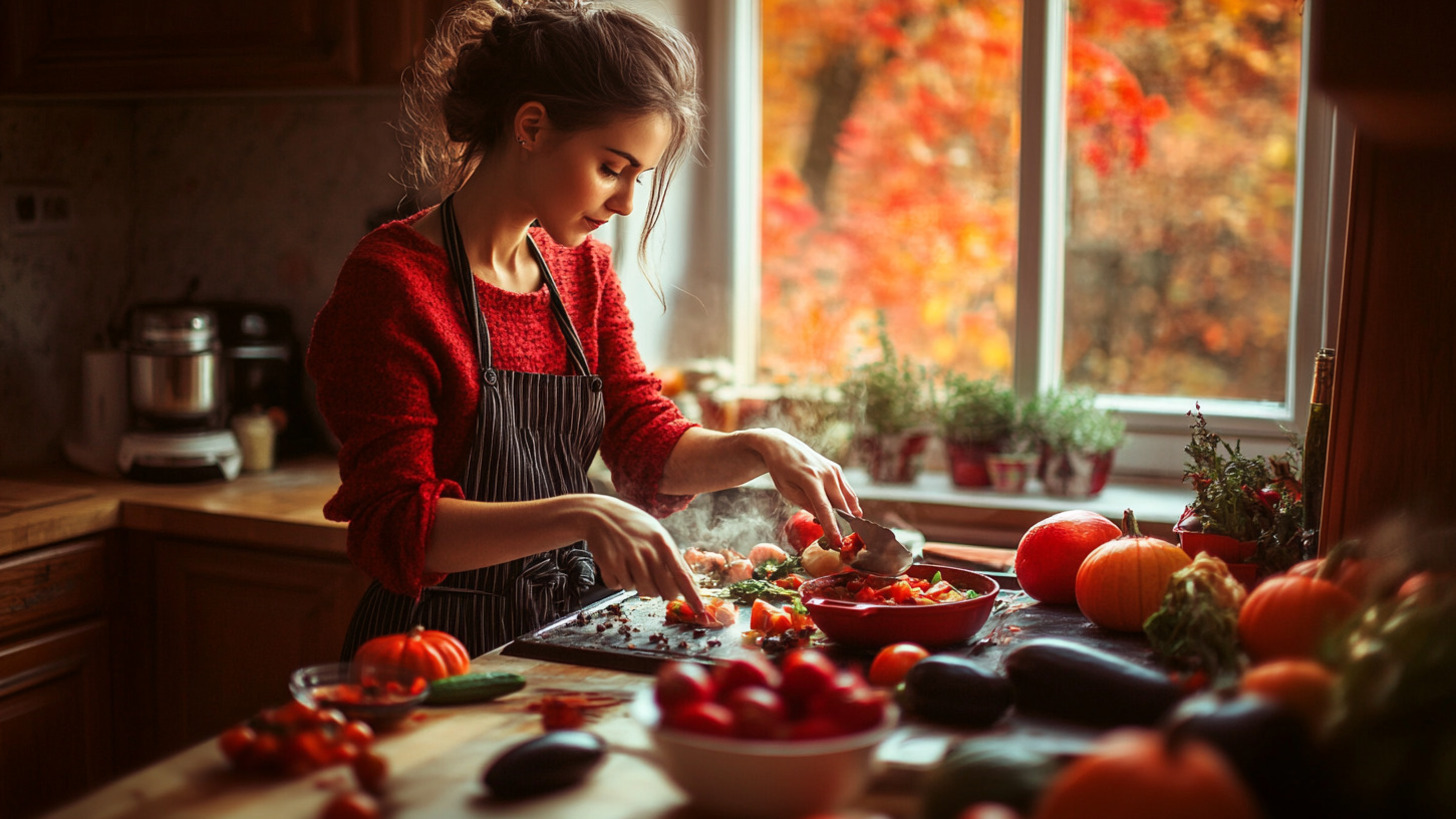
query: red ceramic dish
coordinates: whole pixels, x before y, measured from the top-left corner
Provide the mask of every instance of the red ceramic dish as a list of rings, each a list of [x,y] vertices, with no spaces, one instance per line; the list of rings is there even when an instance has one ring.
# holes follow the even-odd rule
[[[865,603],[822,597],[824,591],[838,583],[839,575],[831,575],[808,581],[799,590],[803,602],[817,627],[834,642],[844,645],[873,648],[904,641],[914,642],[927,647],[945,646],[967,642],[985,624],[996,601],[1000,586],[990,577],[967,569],[929,564],[914,564],[906,573],[910,576],[928,580],[938,571],[943,579],[962,591],[977,593],[975,597],[957,602],[923,605],[889,605]]]

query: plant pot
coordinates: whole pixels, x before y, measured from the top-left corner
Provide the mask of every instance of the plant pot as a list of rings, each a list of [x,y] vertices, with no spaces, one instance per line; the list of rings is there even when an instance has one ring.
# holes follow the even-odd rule
[[[1113,461],[1115,450],[1097,453],[1055,451],[1049,446],[1044,446],[1038,468],[1038,472],[1047,493],[1054,496],[1087,498],[1097,495],[1106,485]]]
[[[855,447],[871,478],[874,482],[900,484],[913,482],[922,470],[923,455],[929,436],[926,432],[906,432],[896,434],[877,436],[862,436],[857,438]]]
[[[991,486],[993,482],[987,460],[999,451],[999,444],[990,442],[947,441],[945,445],[949,474],[953,485],[965,488],[980,488]]]
[[[1182,527],[1182,520],[1187,518],[1188,513],[1186,509],[1184,514],[1173,530],[1178,536],[1180,548],[1191,557],[1195,557],[1200,553],[1206,552],[1223,561],[1228,567],[1232,576],[1248,589],[1252,590],[1257,578],[1257,563],[1251,562],[1257,550],[1257,541],[1241,541],[1227,535],[1189,531]]]
[[[1005,493],[1019,493],[1024,491],[1038,460],[1037,456],[1029,454],[1004,454],[998,453],[987,456],[987,464],[991,485],[995,491]]]

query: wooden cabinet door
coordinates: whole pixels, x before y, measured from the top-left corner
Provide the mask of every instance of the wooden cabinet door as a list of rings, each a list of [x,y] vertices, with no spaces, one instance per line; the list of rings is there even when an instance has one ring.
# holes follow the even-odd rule
[[[190,0],[25,0],[0,5],[0,91],[44,93],[123,93],[357,86],[364,83],[395,84],[446,3],[442,0],[253,0],[219,3]]]
[[[109,749],[111,708],[107,634],[104,621],[95,619],[31,638],[0,645],[0,818],[28,817],[101,784],[110,773]]]
[[[347,561],[159,538],[156,542],[157,598],[157,704],[161,752],[171,751],[207,737],[265,707],[289,701],[287,682],[292,671],[306,665],[337,661],[349,620],[368,579]]]

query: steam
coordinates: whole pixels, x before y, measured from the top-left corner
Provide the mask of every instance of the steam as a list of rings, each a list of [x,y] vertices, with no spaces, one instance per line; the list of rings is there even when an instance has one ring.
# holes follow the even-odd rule
[[[728,548],[745,556],[754,545],[763,542],[779,544],[779,532],[788,515],[787,503],[776,493],[748,490],[727,490],[701,495],[685,509],[661,521],[683,551],[690,548],[719,552]]]

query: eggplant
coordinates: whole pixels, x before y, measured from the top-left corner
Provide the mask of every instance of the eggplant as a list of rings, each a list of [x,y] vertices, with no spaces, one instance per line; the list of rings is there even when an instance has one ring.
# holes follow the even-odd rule
[[[1011,687],[1005,678],[969,659],[951,655],[932,655],[914,664],[906,675],[900,699],[902,706],[908,713],[931,722],[964,727],[981,728],[995,723],[1009,710],[1012,700]]]
[[[1336,816],[1340,807],[1331,801],[1332,790],[1328,771],[1304,720],[1285,706],[1259,696],[1207,693],[1188,698],[1169,714],[1164,726],[1172,742],[1194,738],[1216,747],[1258,800],[1269,817]]]
[[[482,780],[492,796],[504,800],[517,800],[540,796],[579,785],[604,759],[607,748],[605,741],[591,732],[575,730],[556,730],[514,745],[489,764],[483,773]]]
[[[920,816],[924,819],[958,819],[973,805],[983,803],[1001,804],[1014,809],[1020,815],[1031,815],[1037,800],[1063,766],[1064,761],[1056,755],[1037,747],[1024,736],[984,735],[964,740],[953,746],[928,776],[921,790],[922,801]]]
[[[1010,651],[1005,658],[1005,668],[1018,712],[1067,720],[1075,723],[1104,728],[1128,725],[1153,726],[1181,700],[1184,692],[1166,675],[1101,650],[1059,638],[1042,638],[1030,641]]]

